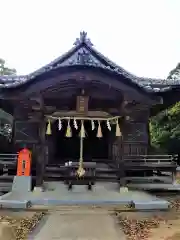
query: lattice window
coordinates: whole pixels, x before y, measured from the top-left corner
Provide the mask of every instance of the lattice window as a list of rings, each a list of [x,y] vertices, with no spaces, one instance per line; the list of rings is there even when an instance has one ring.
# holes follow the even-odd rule
[[[147,146],[146,144],[136,143],[138,144],[130,143],[125,143],[124,146],[124,155],[142,155],[147,154]]]

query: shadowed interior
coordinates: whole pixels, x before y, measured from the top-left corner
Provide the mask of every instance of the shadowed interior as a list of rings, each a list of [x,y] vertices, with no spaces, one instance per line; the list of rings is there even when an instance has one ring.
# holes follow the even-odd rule
[[[54,145],[53,162],[54,162],[58,163],[68,161],[75,161],[79,160],[80,152],[80,139],[79,135],[80,129],[80,121],[77,121],[78,129],[76,130],[73,124],[73,120],[71,120],[70,123],[72,133],[72,137],[68,138],[67,136],[66,138],[67,121],[62,121],[62,129],[58,131],[58,121],[55,121],[53,125],[53,147]],[[83,140],[83,157],[85,161],[90,161],[93,159],[107,159],[108,157],[108,151],[109,137],[108,139],[109,134],[109,130],[108,130],[105,122],[101,122],[101,128],[103,137],[102,138],[98,138],[97,136],[98,122],[95,121],[95,128],[96,129],[92,130],[91,122],[89,121],[84,121],[84,126],[86,134],[86,136]]]

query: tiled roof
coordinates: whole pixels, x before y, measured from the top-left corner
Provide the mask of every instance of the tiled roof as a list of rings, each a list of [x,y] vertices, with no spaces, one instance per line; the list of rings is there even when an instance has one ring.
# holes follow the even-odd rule
[[[63,55],[53,61],[45,66],[30,74],[22,76],[0,76],[0,87],[2,88],[7,87],[5,88],[13,87],[24,84],[30,80],[35,78],[43,73],[51,71],[53,69],[61,68],[67,66],[78,65],[82,65],[98,67],[112,71],[124,76],[149,91],[165,91],[173,85],[179,85],[180,81],[167,80],[163,79],[154,79],[150,78],[138,77],[132,74],[116,64],[103,55],[93,47],[93,45],[87,35],[84,31],[80,33],[80,37],[76,39],[75,43],[73,48],[72,48],[67,52]]]

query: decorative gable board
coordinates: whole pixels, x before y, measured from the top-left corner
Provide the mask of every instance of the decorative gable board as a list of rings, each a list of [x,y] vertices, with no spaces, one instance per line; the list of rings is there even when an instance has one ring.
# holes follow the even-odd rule
[[[92,54],[86,47],[82,47],[79,49],[68,58],[61,63],[59,63],[59,66],[63,66],[78,65],[83,65],[98,66],[103,68],[106,67],[105,65],[94,56]]]

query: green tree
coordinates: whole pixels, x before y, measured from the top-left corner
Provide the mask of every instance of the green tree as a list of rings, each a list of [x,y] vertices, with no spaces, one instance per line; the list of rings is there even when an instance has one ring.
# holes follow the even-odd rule
[[[168,153],[180,153],[180,105],[180,101],[173,106],[161,112],[156,116],[151,119],[150,124],[151,141],[153,146],[156,148],[159,148]]]
[[[180,63],[178,63],[176,67],[170,72],[167,78],[167,80],[174,80],[172,81],[180,80]]]
[[[7,121],[2,120],[0,115],[0,135],[4,137],[10,141],[12,136],[12,128],[11,124]],[[0,58],[0,76],[15,75],[17,70],[13,69],[7,67],[4,59]]]
[[[13,69],[6,67],[5,63],[5,59],[4,61],[1,57],[0,60],[0,76],[7,75],[15,75],[16,74],[16,70],[14,69]]]
[[[180,155],[180,102],[177,102],[177,103],[165,110],[157,114],[156,116],[151,119],[150,124],[150,128],[151,140],[152,146],[158,149],[162,149],[164,151],[162,152],[173,153],[179,153]],[[176,67],[176,68],[172,70],[167,78],[167,80],[171,80],[173,81],[180,80],[180,62]]]

